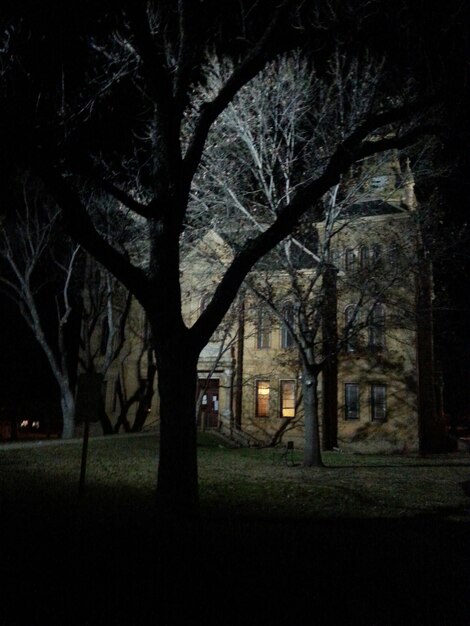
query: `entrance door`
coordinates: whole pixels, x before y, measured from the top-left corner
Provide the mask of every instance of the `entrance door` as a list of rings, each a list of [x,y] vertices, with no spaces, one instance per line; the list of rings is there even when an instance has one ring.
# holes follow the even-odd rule
[[[197,424],[201,429],[210,428],[217,428],[219,424],[219,379],[198,379],[198,393],[197,397],[199,398],[201,393],[200,408],[198,412],[198,417]]]

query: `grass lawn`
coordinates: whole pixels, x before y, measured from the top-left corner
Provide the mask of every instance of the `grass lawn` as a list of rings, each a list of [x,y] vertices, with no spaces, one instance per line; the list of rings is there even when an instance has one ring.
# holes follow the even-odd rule
[[[417,456],[363,456],[340,453],[324,454],[325,468],[303,468],[297,452],[292,467],[280,462],[280,452],[267,449],[230,449],[206,433],[198,442],[202,520],[163,530],[157,524],[153,502],[158,441],[156,436],[95,438],[90,441],[86,490],[80,502],[77,497],[81,449],[79,443],[39,444],[32,447],[0,449],[0,512],[2,544],[1,559],[3,615],[0,611],[0,625],[48,623],[66,624],[272,624],[415,624],[470,625],[470,524],[470,499],[461,485],[470,480],[470,456],[460,453],[425,458]]]

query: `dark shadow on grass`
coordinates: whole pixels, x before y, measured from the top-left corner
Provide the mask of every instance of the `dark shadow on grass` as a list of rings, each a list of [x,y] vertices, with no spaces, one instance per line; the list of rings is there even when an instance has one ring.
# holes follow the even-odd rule
[[[212,624],[251,625],[275,624],[370,625],[468,624],[470,565],[468,524],[456,523],[442,518],[461,511],[445,509],[407,519],[274,519],[267,516],[241,517],[226,509],[214,517],[207,510],[197,522],[181,520],[161,532],[153,507],[132,509],[132,491],[122,492],[114,504],[97,506],[97,493],[83,506],[51,510],[48,515],[12,516],[2,522],[9,541],[3,546],[1,564],[4,584],[2,588],[2,626],[40,623],[68,625]]]

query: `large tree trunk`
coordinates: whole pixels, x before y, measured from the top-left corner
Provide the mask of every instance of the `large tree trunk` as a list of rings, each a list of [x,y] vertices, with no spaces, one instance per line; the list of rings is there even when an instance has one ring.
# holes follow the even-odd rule
[[[309,467],[322,467],[323,465],[321,454],[321,448],[318,413],[318,373],[304,363],[302,377],[302,385],[304,412],[304,426],[305,432],[303,465]]]
[[[159,515],[171,518],[179,518],[197,514],[198,508],[197,439],[196,413],[197,355],[191,355],[189,349],[183,350],[175,345],[171,354],[157,354],[158,384],[160,399],[160,446],[157,488],[157,505]]]
[[[418,388],[419,444],[420,452],[424,454],[442,452],[446,450],[446,431],[443,416],[438,413],[439,402],[436,397],[436,389],[433,336],[433,304],[432,269],[431,264],[425,252],[421,250],[423,258],[417,274],[417,311],[418,315],[417,326],[417,354]]]
[[[331,450],[338,446],[337,438],[338,434],[337,412],[338,370],[337,347],[338,343],[337,320],[338,303],[337,298],[337,270],[333,267],[327,267],[323,275],[324,301],[322,319],[323,355],[325,361],[322,374],[323,381],[322,432],[322,450]]]

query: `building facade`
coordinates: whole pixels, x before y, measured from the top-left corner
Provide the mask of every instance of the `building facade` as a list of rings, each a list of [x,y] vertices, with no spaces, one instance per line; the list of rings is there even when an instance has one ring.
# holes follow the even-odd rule
[[[318,414],[324,447],[367,452],[401,452],[419,449],[423,421],[437,416],[424,415],[425,410],[435,412],[439,404],[434,377],[432,333],[425,329],[420,305],[431,300],[432,281],[430,265],[421,263],[422,249],[412,179],[408,170],[402,174],[396,161],[392,161],[370,178],[359,202],[345,204],[326,220],[310,226],[311,249],[302,243],[303,259],[298,264],[266,263],[255,270],[219,328],[199,356],[197,419],[200,429],[215,429],[249,444],[275,444],[288,438],[301,447],[303,442],[302,365],[298,348],[310,340],[318,369]],[[192,326],[205,306],[233,253],[230,238],[216,227],[207,231],[202,239],[185,255],[181,269],[184,319]],[[126,384],[138,385],[139,359],[143,360],[143,349],[135,347],[127,349],[128,357],[109,369],[106,378],[106,410],[115,420],[122,404],[117,392]],[[155,394],[149,411],[149,420],[158,419],[158,398]],[[302,319],[317,319],[314,332],[307,326],[301,334]],[[134,332],[134,344],[140,333]],[[129,415],[138,408],[132,405]]]

